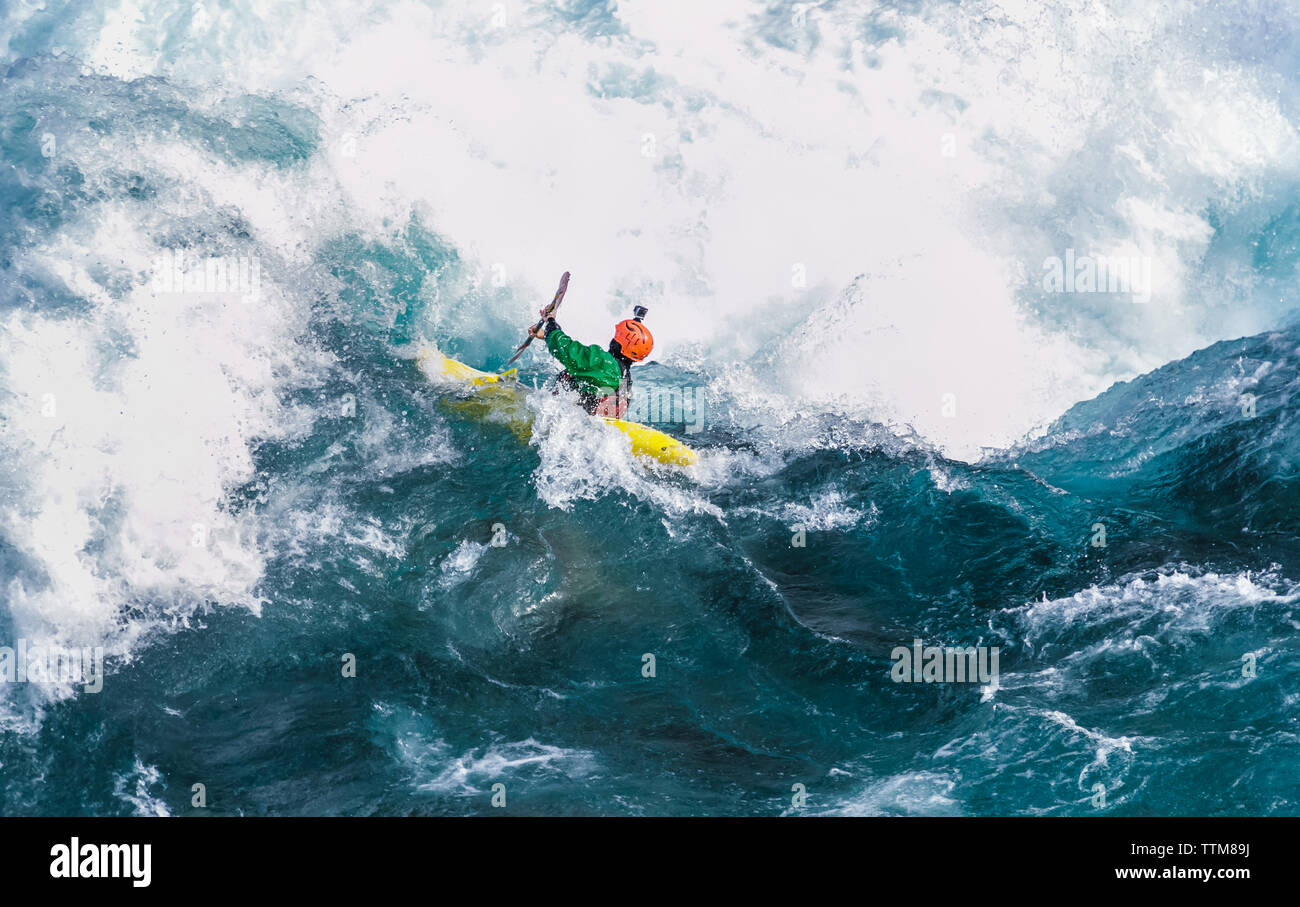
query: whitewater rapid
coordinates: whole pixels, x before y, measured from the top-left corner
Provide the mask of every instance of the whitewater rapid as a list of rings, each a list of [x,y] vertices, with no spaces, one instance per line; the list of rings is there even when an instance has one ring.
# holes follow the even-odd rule
[[[0,638],[104,649],[122,684],[168,703],[139,741],[120,739],[97,782],[103,801],[151,814],[177,809],[169,728],[230,675],[185,681],[208,636],[233,665],[281,645],[302,665],[370,629],[383,639],[389,673],[417,687],[435,678],[494,716],[526,714],[555,697],[596,697],[594,725],[628,705],[567,627],[580,625],[615,652],[589,611],[691,648],[682,665],[733,677],[680,688],[664,736],[720,737],[785,781],[778,728],[822,719],[810,763],[841,787],[826,812],[983,812],[1005,789],[961,785],[999,747],[1062,758],[1071,771],[1015,792],[1024,813],[1086,800],[1095,777],[1135,790],[1144,752],[1194,753],[1208,739],[1104,729],[1148,700],[1139,688],[1098,706],[1060,692],[1121,653],[1177,666],[1187,639],[1221,631],[1268,662],[1294,615],[1287,516],[1297,244],[1297,25],[1286,4],[961,3],[546,2],[240,3],[9,3],[0,14],[0,153]],[[642,303],[658,344],[640,387],[687,387],[703,401],[705,465],[691,478],[648,474],[560,401],[539,394],[527,402],[537,430],[527,446],[460,419],[412,367],[413,345],[428,339],[475,366],[498,367],[563,270],[574,273],[562,324],[592,341]],[[538,730],[510,716],[488,730],[395,684],[357,706],[370,745],[402,766],[402,783],[433,796],[468,797],[496,772],[535,773],[540,782],[638,775],[577,723]],[[926,622],[960,638],[988,631],[1028,660],[1008,656],[1008,692],[922,737],[936,765],[900,749],[878,766],[862,753],[892,746],[854,725],[854,694],[872,695],[868,649]],[[96,709],[68,686],[5,691],[0,726],[26,739],[0,758],[35,775],[59,742],[39,738],[47,709]],[[1053,261],[1137,261],[1150,282],[1141,293],[1050,286]],[[174,256],[256,263],[257,289],[158,281]],[[297,713],[265,688],[241,689],[288,724],[320,705],[306,676]],[[670,811],[680,778],[663,778],[628,811]],[[362,784],[323,811],[394,808]],[[910,712],[892,691],[864,708],[881,727]],[[1250,690],[1270,722],[1283,712],[1277,676]],[[1078,551],[1096,519],[1113,520],[1112,552]],[[751,714],[728,712],[745,680],[772,688]],[[591,552],[625,563],[627,579],[604,586]],[[795,524],[826,544],[806,555],[786,549]],[[1208,660],[1182,692],[1226,685]],[[39,811],[44,793],[17,783],[9,803]],[[509,523],[509,555],[491,548],[487,526]],[[1257,394],[1259,421],[1240,421],[1242,394]],[[1252,607],[1261,614],[1257,638],[1233,621]],[[826,663],[828,694],[802,684]],[[712,790],[716,812],[751,809]],[[550,368],[540,355],[523,362],[529,380]]]
[[[596,332],[635,301],[652,307],[663,356],[751,364],[740,380],[769,392],[778,411],[811,405],[914,428],[948,452],[968,457],[1011,442],[1108,386],[1217,340],[1263,330],[1284,308],[1265,274],[1248,273],[1254,235],[1284,212],[1298,157],[1290,94],[1280,83],[1287,31],[1259,45],[1248,40],[1257,16],[1195,3],[1156,9],[1016,3],[923,6],[907,12],[869,3],[763,6],[751,3],[393,4],[365,13],[348,4],[212,7],[142,2],[38,9],[18,3],[6,15],[9,59],[46,52],[74,56],[89,72],[128,81],[157,77],[197,88],[184,98],[197,116],[225,110],[243,93],[275,97],[315,118],[309,171],[286,180],[251,163],[222,174],[209,149],[174,142],[157,151],[160,168],[185,167],[186,186],[220,175],[203,204],[234,204],[268,254],[322,242],[344,223],[378,240],[418,213],[457,248],[467,280],[510,290],[497,303],[516,322],[565,268],[577,275],[566,321],[581,333]],[[1154,269],[1151,301],[1042,293],[1042,261],[1069,248],[1095,255],[1138,255]],[[86,143],[71,133],[66,154],[79,154]],[[157,135],[128,153],[147,154]]]

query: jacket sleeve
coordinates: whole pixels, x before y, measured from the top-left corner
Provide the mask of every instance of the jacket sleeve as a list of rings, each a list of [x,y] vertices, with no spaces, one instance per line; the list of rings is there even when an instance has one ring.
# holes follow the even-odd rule
[[[587,373],[598,367],[605,352],[598,347],[579,344],[557,327],[548,332],[546,336],[546,345],[551,354],[568,370],[575,373]]]

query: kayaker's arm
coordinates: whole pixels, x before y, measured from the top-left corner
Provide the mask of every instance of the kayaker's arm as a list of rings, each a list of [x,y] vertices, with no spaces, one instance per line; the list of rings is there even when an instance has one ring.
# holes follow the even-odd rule
[[[549,352],[571,373],[582,374],[599,368],[606,353],[598,347],[581,344],[571,338],[551,319],[544,328],[544,338]]]

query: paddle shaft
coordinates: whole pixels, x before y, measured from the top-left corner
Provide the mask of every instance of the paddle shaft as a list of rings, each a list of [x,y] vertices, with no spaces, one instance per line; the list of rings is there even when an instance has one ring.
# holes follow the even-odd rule
[[[552,317],[562,301],[566,293],[570,277],[570,273],[566,271],[562,276],[553,301],[541,311],[541,318],[533,328],[535,330],[545,324],[548,319]],[[516,350],[514,354],[503,368],[507,368],[517,360],[528,347],[534,338],[531,332],[526,339]]]

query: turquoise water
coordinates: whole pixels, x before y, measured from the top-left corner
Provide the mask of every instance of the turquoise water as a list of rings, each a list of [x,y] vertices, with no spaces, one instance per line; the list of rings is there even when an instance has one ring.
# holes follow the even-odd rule
[[[627,177],[681,190],[636,243],[601,246],[601,262],[569,262],[561,234],[605,215],[578,196],[563,210],[540,174],[564,184],[569,150],[517,147],[494,113],[477,122],[441,88],[349,83],[360,64],[295,54],[294,34],[345,36],[375,53],[426,22],[412,9],[261,21],[242,6],[214,4],[197,26],[189,6],[157,4],[129,28],[106,6],[5,12],[6,55],[0,106],[0,506],[0,639],[105,648],[104,691],[26,684],[0,690],[0,812],[7,814],[489,814],[498,783],[510,814],[1293,815],[1300,811],[1300,750],[1295,719],[1300,431],[1294,411],[1300,343],[1291,295],[1296,263],[1292,114],[1293,23],[1285,16],[1265,35],[1222,16],[1213,46],[1192,23],[1150,26],[1175,96],[1148,133],[1112,135],[1105,111],[1040,174],[1052,204],[970,188],[972,204],[991,205],[988,245],[1019,244],[1031,265],[1011,322],[984,296],[913,316],[890,295],[919,287],[830,226],[804,225],[849,268],[792,288],[781,258],[782,300],[748,289],[774,225],[735,215],[746,184],[711,197],[705,176],[744,171],[741,157],[767,140],[755,98],[727,94],[672,54],[671,28],[594,5],[544,7],[501,32],[472,10],[438,33],[433,56],[475,74],[543,46],[538,78],[631,138]],[[648,298],[661,354],[638,371],[638,394],[700,393],[700,429],[673,415],[660,424],[703,453],[695,471],[648,470],[562,398],[530,393],[531,439],[419,373],[414,350],[426,340],[478,367],[500,367],[564,267],[575,272],[563,322],[595,341],[605,321]],[[790,10],[755,7],[715,34],[719,46],[885,81],[892,93],[896,47],[960,56],[980,11],[906,5],[896,18],[834,4],[811,31],[789,31]],[[1164,234],[1177,264],[1150,303],[1035,297],[1040,251],[1084,244]],[[891,651],[913,643],[999,647],[997,685],[892,683]],[[1244,111],[1265,85],[1286,90],[1241,126],[1260,146],[1221,145],[1175,120],[1212,68]],[[989,110],[994,138],[965,140],[988,167],[1047,155],[973,81],[964,100],[918,91],[917,108]],[[154,293],[159,254],[257,260],[259,286]],[[844,168],[823,176],[848,186],[873,165],[866,146],[843,164],[838,133],[813,132]],[[682,140],[644,175],[638,138],[666,126],[681,126]],[[1162,175],[1114,186],[1115,161],[1138,155]],[[945,239],[902,270],[942,271],[954,248]],[[507,221],[552,221],[556,250]],[[671,250],[672,273],[650,276],[647,248]],[[723,230],[750,230],[755,252],[737,257]],[[874,357],[844,353],[845,335],[877,339]],[[1197,154],[1166,150],[1182,128],[1204,141]],[[543,381],[555,366],[529,353],[523,381]],[[1137,198],[1169,214],[1162,228],[1133,214]],[[939,391],[958,390],[957,418],[938,415]],[[687,146],[729,150],[716,172]],[[521,171],[517,198],[492,194]],[[1146,77],[1109,75],[1133,92]],[[495,228],[507,253],[481,247]]]

